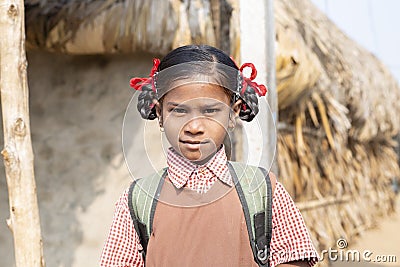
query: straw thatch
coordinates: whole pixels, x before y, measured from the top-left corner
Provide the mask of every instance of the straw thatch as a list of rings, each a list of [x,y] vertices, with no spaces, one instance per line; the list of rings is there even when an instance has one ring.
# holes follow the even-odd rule
[[[396,100],[400,98],[400,89],[393,77],[378,59],[352,41],[307,0],[277,0],[275,5],[277,40],[277,71],[279,112],[278,159],[281,179],[300,207],[320,250],[333,246],[338,237],[350,239],[366,228],[372,226],[380,215],[385,214],[392,209],[393,195],[389,187],[390,179],[400,176],[392,137],[399,132],[399,118],[400,104]],[[27,0],[26,4],[27,18],[27,48],[40,48],[52,51],[74,54],[112,53],[143,51],[163,55],[172,48],[184,43],[205,43],[222,46],[236,56],[238,49],[238,16],[229,16],[237,11],[229,8],[239,6],[235,0],[203,0],[181,1],[177,0],[161,1],[154,0],[118,1],[61,1]]]
[[[400,110],[400,104],[396,100],[399,95],[398,86],[394,78],[380,61],[370,53],[345,36],[339,29],[314,7],[306,1],[276,1],[277,33],[281,51],[278,61],[278,78],[282,81],[289,78],[283,77],[288,71],[292,71],[293,77],[290,78],[292,85],[296,85],[296,89],[289,91],[306,96],[310,96],[311,89],[330,94],[349,110],[348,116],[353,126],[349,133],[352,138],[361,141],[366,141],[376,138],[385,138],[399,131],[399,120],[395,114]],[[288,99],[294,99],[285,96],[285,90],[278,90],[281,97],[278,102],[282,108],[286,108]],[[282,82],[279,88],[286,87]],[[296,108],[301,104],[297,101],[299,105],[291,105]],[[280,42],[279,38],[287,38]],[[304,105],[304,101],[299,101]]]
[[[305,0],[291,0],[289,1],[276,1],[276,11],[278,50],[277,57],[277,73],[280,114],[279,140],[278,140],[280,176],[285,178],[284,183],[296,200],[317,241],[317,246],[321,250],[334,246],[337,239],[343,237],[350,240],[363,230],[375,224],[380,217],[393,209],[393,194],[390,187],[391,179],[399,177],[399,171],[393,138],[399,131],[399,118],[400,104],[397,100],[400,96],[400,89],[393,77],[378,59],[346,36],[314,6]]]
[[[152,0],[118,1],[113,0],[99,1],[52,1],[26,0],[27,42],[30,48],[44,48],[51,51],[59,51],[70,54],[121,53],[129,53],[139,51],[144,51],[157,54],[164,54],[174,47],[184,44],[195,42],[215,45],[218,38],[214,24],[213,17],[217,17],[220,9],[216,8],[219,1],[196,0],[190,1],[164,1]]]

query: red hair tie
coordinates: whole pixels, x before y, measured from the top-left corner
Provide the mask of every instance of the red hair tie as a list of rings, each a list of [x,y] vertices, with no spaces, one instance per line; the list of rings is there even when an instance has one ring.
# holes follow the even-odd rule
[[[153,61],[153,66],[150,73],[150,76],[153,76],[157,71],[160,63],[160,59],[156,58],[154,58]]]
[[[242,96],[245,91],[248,85],[252,86],[257,94],[260,96],[265,96],[265,95],[267,92],[268,91],[265,85],[261,84],[257,84],[257,83],[252,81],[257,77],[257,71],[255,67],[252,63],[245,63],[239,68],[240,72],[244,72],[243,71],[243,69],[247,67],[250,67],[252,71],[251,72],[250,78],[245,77],[242,73],[243,77],[243,87],[240,93]]]
[[[152,89],[155,93],[156,91],[156,90],[153,77],[156,73],[158,69],[160,63],[160,59],[156,58],[154,58],[153,61],[153,66],[149,75],[150,78],[144,78],[136,77],[131,79],[130,82],[130,86],[136,90],[141,91],[142,91],[142,87],[149,84],[152,84]]]

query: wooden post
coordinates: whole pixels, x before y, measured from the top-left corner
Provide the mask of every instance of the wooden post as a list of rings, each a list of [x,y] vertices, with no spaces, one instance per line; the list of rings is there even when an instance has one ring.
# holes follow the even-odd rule
[[[16,263],[16,267],[23,267],[44,266],[39,215],[34,176],[33,155],[31,140],[29,112],[27,72],[27,64],[25,50],[24,0],[6,0],[0,2],[0,83],[4,136],[4,149],[0,152],[3,155],[9,195],[10,217],[6,222],[13,233]]]

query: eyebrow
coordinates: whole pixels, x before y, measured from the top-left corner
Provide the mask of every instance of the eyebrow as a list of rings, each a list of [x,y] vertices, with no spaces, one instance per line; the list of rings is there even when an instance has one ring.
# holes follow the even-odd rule
[[[167,105],[170,105],[175,107],[178,106],[183,108],[187,108],[190,106],[187,105],[174,102],[167,102]]]
[[[222,106],[220,105],[225,105],[219,102],[216,103],[212,104],[207,104],[202,107],[205,108],[216,108]]]
[[[217,102],[215,103],[209,104],[205,104],[205,105],[201,107],[205,108],[212,108],[219,107],[224,104],[223,103]],[[187,108],[191,107],[189,105],[173,102],[167,102],[167,105],[176,106],[178,106],[183,108]]]

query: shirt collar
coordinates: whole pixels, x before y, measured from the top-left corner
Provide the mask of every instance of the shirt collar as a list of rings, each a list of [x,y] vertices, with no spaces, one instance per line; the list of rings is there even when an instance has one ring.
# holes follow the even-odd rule
[[[202,165],[198,165],[192,162],[184,157],[180,155],[171,147],[168,150],[167,157],[168,171],[168,177],[171,182],[178,188],[183,187],[187,182],[189,178],[195,171],[199,169],[208,168],[216,177],[227,185],[232,186],[233,182],[227,164],[227,159],[224,146],[222,146],[209,161]]]

